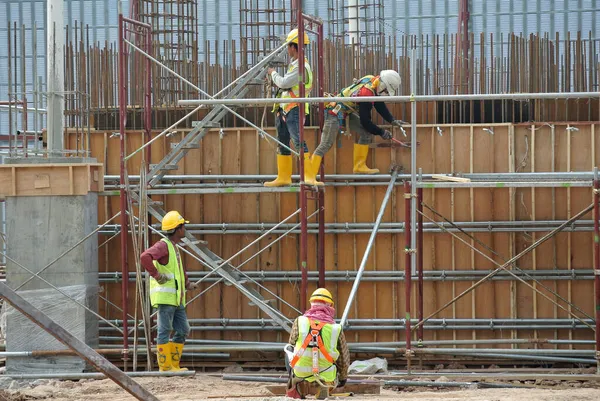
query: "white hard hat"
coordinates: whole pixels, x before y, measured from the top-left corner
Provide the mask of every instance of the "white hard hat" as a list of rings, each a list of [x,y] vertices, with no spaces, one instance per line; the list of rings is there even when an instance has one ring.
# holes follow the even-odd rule
[[[380,82],[378,88],[378,94],[386,90],[390,96],[395,96],[399,91],[401,80],[400,75],[394,70],[384,70],[380,72]]]

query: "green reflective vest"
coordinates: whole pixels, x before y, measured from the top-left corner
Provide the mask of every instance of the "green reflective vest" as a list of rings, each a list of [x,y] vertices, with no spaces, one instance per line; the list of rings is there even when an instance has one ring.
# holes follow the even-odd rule
[[[174,306],[185,305],[185,277],[179,252],[170,240],[163,238],[162,240],[168,245],[169,260],[167,265],[161,265],[156,260],[153,262],[159,273],[165,274],[169,279],[165,284],[159,284],[152,276],[150,279],[150,298],[152,306],[156,307],[161,304]]]
[[[305,349],[301,349],[306,337],[310,335],[311,327],[310,321],[307,317],[301,316],[298,320],[299,335],[295,345],[295,353],[299,358],[293,368],[294,375],[307,381],[312,382],[316,380],[313,371],[312,346],[308,345]],[[324,346],[334,362],[339,358],[339,352],[337,348],[338,340],[342,329],[340,324],[325,324],[322,328],[320,334]],[[319,372],[318,376],[321,381],[334,382],[337,376],[337,369],[335,363],[330,362],[326,359],[321,351],[319,351]]]
[[[305,96],[308,97],[313,85],[313,75],[312,68],[305,57],[305,72],[307,80],[305,84]],[[282,98],[295,98],[299,97],[300,93],[300,87],[299,83],[289,89],[282,89],[277,97]],[[298,107],[298,103],[282,103],[273,107],[275,112],[280,107],[283,111],[285,115],[294,108]],[[289,64],[287,72],[288,74],[299,68],[297,60]],[[305,113],[308,114],[309,112],[309,103],[305,103]]]
[[[375,83],[379,80],[379,76],[366,75],[351,85],[341,90],[337,97],[346,97],[351,98],[356,97],[361,89],[365,87],[373,93],[372,96],[375,96]],[[357,103],[349,100],[349,101],[337,103],[333,102],[326,105],[326,109],[331,110],[335,110],[336,115],[337,114],[342,111],[344,118],[347,114],[359,112]]]

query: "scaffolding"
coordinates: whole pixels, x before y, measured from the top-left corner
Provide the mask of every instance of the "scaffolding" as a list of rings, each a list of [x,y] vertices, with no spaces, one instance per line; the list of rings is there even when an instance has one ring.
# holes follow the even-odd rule
[[[265,292],[267,282],[294,282],[300,284],[300,309],[306,308],[307,282],[353,282],[356,288],[366,281],[392,281],[405,283],[406,319],[351,319],[346,311],[342,320],[347,330],[391,330],[405,334],[405,341],[382,343],[353,343],[350,348],[357,352],[388,353],[405,357],[409,364],[413,357],[432,354],[534,361],[551,361],[591,364],[599,360],[599,311],[593,316],[581,313],[573,302],[549,300],[569,312],[569,318],[529,319],[516,318],[502,319],[435,318],[441,310],[425,318],[423,311],[423,282],[430,280],[478,281],[499,280],[533,282],[533,290],[541,297],[542,280],[595,280],[595,304],[600,305],[598,185],[597,171],[560,173],[519,173],[461,174],[468,182],[439,182],[429,174],[418,174],[416,146],[411,147],[411,174],[400,174],[396,171],[371,177],[325,175],[321,166],[321,181],[325,181],[325,189],[338,186],[388,186],[403,185],[405,189],[405,222],[382,223],[379,217],[375,223],[324,223],[324,190],[305,186],[303,173],[298,177],[300,184],[291,188],[300,195],[300,207],[280,223],[268,225],[257,223],[189,224],[191,235],[210,233],[231,234],[243,232],[261,236],[226,261],[190,237],[182,249],[206,267],[207,271],[190,273],[190,278],[210,285],[201,295],[218,283],[226,282],[235,286],[270,318],[251,319],[189,319],[195,330],[246,331],[284,331],[289,328],[289,318],[256,293],[254,286]],[[265,188],[257,183],[272,177],[261,175],[209,175],[203,176],[169,175],[190,149],[197,149],[208,130],[219,127],[219,121],[228,111],[241,118],[235,108],[251,104],[272,104],[272,99],[248,98],[247,84],[263,74],[268,63],[281,52],[280,42],[273,41],[273,51],[253,63],[243,75],[213,96],[208,95],[174,67],[162,62],[153,50],[152,25],[120,17],[119,75],[121,164],[119,177],[109,175],[106,196],[120,196],[120,212],[111,219],[120,218],[119,225],[104,224],[97,230],[121,239],[121,273],[101,273],[103,282],[122,282],[122,320],[102,320],[102,334],[122,333],[122,337],[100,336],[113,348],[121,346],[126,361],[131,352],[128,345],[135,340],[139,328],[148,329],[148,321],[141,321],[128,310],[129,283],[141,280],[138,272],[130,272],[127,259],[129,234],[147,230],[158,234],[158,228],[150,224],[144,213],[132,217],[133,202],[159,220],[164,211],[148,197],[154,195],[289,192],[289,189]],[[574,217],[545,221],[455,222],[445,217],[423,201],[423,189],[450,190],[484,188],[507,188],[513,193],[516,188],[565,188],[592,188],[593,204]],[[433,272],[423,271],[423,234],[432,232],[448,233],[460,241],[476,241],[468,235],[475,232],[516,232],[525,228],[530,231],[550,232],[524,251],[488,271],[457,270]],[[176,128],[174,124],[157,136],[151,136],[151,73],[165,71],[187,87],[202,94],[205,99],[179,101],[182,105],[209,109],[209,115],[195,125],[162,161],[151,165],[150,145]],[[392,271],[337,271],[324,273],[324,235],[329,232],[371,233],[371,244],[378,233],[406,233],[404,272]],[[424,341],[424,330],[493,330],[500,327],[510,330],[591,330],[595,324],[596,341],[571,339],[545,340],[548,345],[595,345],[595,350],[566,350],[570,354],[547,349],[527,350],[520,349],[502,350],[456,348],[424,349],[414,347],[415,336],[424,346],[503,344],[538,344],[539,339],[509,339]],[[542,271],[516,268],[508,269],[522,256],[561,231],[594,233],[594,269],[567,271],[557,269]],[[595,92],[449,95],[443,96],[421,92],[416,77],[418,59],[413,51],[411,59],[411,96],[364,98],[358,101],[385,101],[401,103],[411,108],[411,143],[416,144],[418,104],[429,102],[476,102],[489,99],[503,101],[553,101],[575,99],[596,99],[600,96]],[[230,264],[234,257],[258,243],[267,234],[278,234],[276,241],[291,233],[299,233],[301,240],[300,270],[296,272],[244,272],[239,268],[258,253],[236,266]],[[136,78],[144,94],[144,147],[127,154],[125,143],[127,124],[128,64],[130,48],[145,57],[144,76]],[[281,343],[249,343],[214,340],[190,340],[190,344],[201,344],[193,350],[204,352],[246,351],[260,345],[266,350],[281,351]],[[299,13],[300,30],[311,30],[318,38],[318,54],[322,56],[323,30],[319,20]],[[324,102],[336,99],[323,97],[322,68],[320,63],[317,98],[300,98],[293,101],[319,104],[321,126]],[[128,174],[126,163],[134,154],[143,154],[143,173],[138,176]],[[307,237],[318,233],[318,251],[314,265],[307,255]],[[411,279],[417,282],[416,319],[411,310]],[[274,140],[261,128],[254,126],[264,140]],[[148,348],[150,341],[147,335],[136,340]],[[316,202],[316,211],[309,215],[307,203]],[[302,312],[282,299],[278,299],[294,312]],[[592,220],[578,220],[593,209]],[[298,154],[301,173],[304,159],[301,149]],[[288,223],[288,219],[300,215],[300,223]],[[385,211],[387,200],[381,203],[380,214]],[[178,121],[182,123],[193,116],[193,112]],[[449,307],[460,298],[455,297],[444,307]],[[362,266],[369,256],[365,251]],[[301,139],[305,134],[301,123]]]

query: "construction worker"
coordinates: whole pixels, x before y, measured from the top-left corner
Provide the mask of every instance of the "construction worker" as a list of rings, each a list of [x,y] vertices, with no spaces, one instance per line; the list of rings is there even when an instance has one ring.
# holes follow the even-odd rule
[[[327,397],[330,388],[343,387],[347,380],[350,359],[348,347],[341,325],[335,323],[334,318],[335,312],[333,299],[331,294],[326,288],[319,288],[313,292],[310,298],[311,307],[301,316],[297,318],[294,322],[286,349],[286,366],[290,375],[286,396],[293,398],[303,398],[302,387],[298,385],[303,382],[318,382],[320,390],[317,398],[322,399]],[[318,355],[318,359],[313,359],[313,354]]]
[[[183,371],[188,369],[179,366],[185,340],[190,331],[185,309],[186,301],[186,290],[195,290],[199,284],[189,282],[177,245],[185,236],[185,224],[189,223],[176,211],[170,211],[162,218],[162,230],[168,235],[141,254],[141,264],[150,275],[150,298],[152,306],[158,309],[157,356],[160,371]],[[172,330],[174,334],[172,341],[169,340]]]
[[[289,149],[291,139],[296,150],[300,149],[299,128],[300,117],[304,119],[309,110],[309,104],[306,102],[304,113],[300,116],[298,103],[283,103],[274,105],[273,111],[276,115],[276,125],[278,140],[289,148],[279,145],[277,160],[278,174],[276,180],[264,183],[265,187],[272,187],[287,186],[291,184],[292,166],[292,157]],[[288,35],[286,40],[288,44],[287,50],[291,60],[285,75],[281,76],[274,68],[268,68],[267,76],[277,88],[276,98],[298,98],[300,93],[300,82],[298,62],[298,30],[294,29]],[[315,176],[309,162],[310,156],[307,145],[303,143],[305,162],[305,183],[315,186]],[[304,61],[305,70],[304,83],[306,96],[308,96],[313,84],[313,73],[306,57]],[[308,35],[304,32],[304,44],[310,44]]]
[[[350,101],[339,103],[332,102],[326,105],[324,126],[320,143],[311,159],[311,163],[314,175],[318,174],[322,158],[332,146],[340,128],[344,127],[347,119],[350,131],[358,134],[358,142],[354,144],[353,155],[354,164],[352,172],[360,174],[376,174],[380,170],[369,168],[366,163],[371,135],[377,135],[387,140],[392,138],[392,133],[379,127],[372,122],[371,113],[373,106],[386,122],[390,122],[394,127],[404,125],[404,121],[395,119],[383,102],[354,102]],[[350,86],[343,89],[336,97],[346,97],[351,98],[384,95],[394,96],[398,93],[401,82],[399,74],[393,70],[382,70],[378,76],[368,75],[358,80]],[[317,181],[318,186],[323,184]]]

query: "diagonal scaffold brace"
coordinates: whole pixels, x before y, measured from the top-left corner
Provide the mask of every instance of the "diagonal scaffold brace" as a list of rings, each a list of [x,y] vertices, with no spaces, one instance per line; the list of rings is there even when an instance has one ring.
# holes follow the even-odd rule
[[[77,355],[86,360],[101,372],[137,399],[147,401],[158,401],[158,398],[136,382],[102,356],[87,345],[75,337],[23,298],[4,283],[0,282],[0,296],[9,303],[16,309],[58,340],[73,350]]]
[[[388,186],[377,217],[371,234],[358,271],[341,319],[340,322],[343,328],[346,324],[353,301],[357,293],[360,282],[362,276],[372,248],[386,208],[397,179],[400,167],[394,166],[391,172],[391,179]]]
[[[593,203],[567,221],[541,238],[518,254],[513,257],[487,275],[465,290],[431,314],[412,328],[413,331],[420,327],[430,319],[442,311],[456,302],[464,296],[479,286],[484,282],[490,279],[501,271],[506,271],[512,273],[507,269],[523,256],[527,254],[574,222],[578,220],[595,208]],[[437,223],[428,217],[429,216],[424,215],[423,216],[434,223]],[[586,323],[585,324],[593,330],[595,329]],[[443,228],[439,223],[437,226]],[[465,245],[470,246],[470,244]]]

